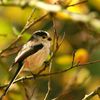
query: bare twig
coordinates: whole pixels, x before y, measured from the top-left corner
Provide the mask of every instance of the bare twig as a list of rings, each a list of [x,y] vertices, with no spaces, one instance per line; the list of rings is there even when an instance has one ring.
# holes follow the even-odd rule
[[[61,46],[62,42],[63,43],[65,35],[65,32],[62,37],[62,39],[59,44],[58,39],[57,39],[54,41],[56,45],[53,47],[55,47],[55,51],[54,49],[53,54],[50,59],[50,60],[54,58],[57,52]]]
[[[16,43],[22,38],[22,35],[25,31],[27,31],[32,25],[36,24],[38,21],[42,20],[45,16],[47,16],[48,14],[45,15],[35,21],[33,21],[29,24],[29,19],[30,19],[30,17],[33,17],[31,15],[27,21],[26,25],[24,27],[21,32],[20,35],[17,37],[17,39],[15,39],[15,41],[12,42],[7,48],[0,52],[0,55],[3,53]],[[0,6],[18,6],[18,7],[22,7],[22,8],[25,7],[25,5],[29,6],[29,4],[30,2],[26,2],[23,4],[21,2],[15,3],[15,2],[12,2],[12,3],[4,3],[3,1],[0,3]],[[78,3],[70,5],[66,7],[75,6],[75,5],[81,4],[81,3],[87,2],[87,0]],[[57,33],[56,31],[55,33]],[[31,14],[32,15],[32,14]]]
[[[75,75],[70,79],[62,92],[55,98],[52,100],[59,100],[69,93],[70,93],[70,90],[71,92],[74,87],[78,77],[80,70],[81,69],[77,69]]]
[[[69,5],[64,6],[68,8],[69,7],[75,6],[81,4],[88,2],[88,0],[85,0],[81,1],[77,3]]]
[[[61,10],[61,6],[59,5],[49,4],[41,1],[35,0],[29,0],[31,1],[27,0],[28,1],[25,0],[24,1],[20,2],[22,1],[16,2],[0,2],[0,6],[9,7],[19,7],[23,9],[27,7],[33,8],[34,7],[35,7],[49,11],[56,12]]]
[[[71,91],[77,79],[78,75],[80,71],[78,68],[74,76],[72,76],[74,77],[70,79],[67,84],[63,91],[56,97],[53,99],[51,100],[60,100],[60,99]],[[73,51],[72,55],[73,57],[72,62],[72,66],[71,67],[75,66],[74,65],[75,53],[75,51]],[[77,65],[78,67],[79,62]]]
[[[64,70],[59,71],[55,72],[54,72],[43,74],[36,75],[36,79],[39,78],[43,77],[52,76],[64,73],[70,70],[79,66],[84,66],[97,63],[100,63],[100,60],[97,60],[89,62],[83,64],[79,64],[73,65],[73,68],[72,66]],[[15,83],[19,82],[23,80],[27,80],[32,79],[33,81],[34,77],[32,74],[31,76],[27,76],[16,79],[14,82]],[[6,85],[0,86],[1,89],[6,87],[8,84],[4,84]]]
[[[72,58],[73,56],[72,63],[72,67],[74,64],[75,55],[75,51],[74,49],[72,56],[73,54]]]
[[[49,94],[51,90],[51,77],[49,75],[48,85],[48,89],[46,94],[44,98],[44,100],[47,100]],[[49,69],[49,74],[51,72],[52,62],[50,62]]]
[[[44,63],[44,67],[40,70],[39,71],[37,74],[38,75],[42,73],[50,64],[50,60],[45,62]]]
[[[55,23],[54,18],[52,18],[53,26],[54,35],[53,44],[53,53],[49,61],[53,59],[55,56],[57,52],[61,46],[64,40],[65,34],[66,33],[64,33],[60,42],[59,44],[59,36],[56,30],[56,26]]]
[[[9,49],[9,50],[5,52],[5,53],[0,56],[1,57],[5,57],[10,56],[16,53],[21,49],[22,45],[18,45],[17,47],[16,45],[10,48]],[[9,52],[10,51],[12,52]]]
[[[16,38],[18,39],[16,39],[5,49],[0,52],[0,57],[5,51],[9,50],[10,47],[14,45],[18,40],[19,42],[19,38],[20,40],[22,36],[20,35]]]
[[[9,48],[16,44],[22,37],[22,36],[24,33],[26,31],[32,26],[36,24],[38,22],[45,18],[48,14],[48,13],[44,15],[38,19],[34,21],[34,19],[31,23],[27,22],[29,21],[29,17],[28,20],[26,23],[26,24],[20,33],[20,34],[8,47],[0,52],[0,55],[4,53],[5,51],[9,50]]]
[[[34,8],[31,13],[27,21],[27,22],[31,22],[31,18],[32,18],[34,13],[36,9]]]
[[[29,100],[32,100],[32,98],[35,92],[36,88],[37,87],[33,88],[32,92],[30,93],[32,93]]]
[[[85,95],[85,97],[81,100],[89,100],[96,95],[98,95],[100,99],[100,87],[96,87],[98,88],[96,89],[92,92],[89,94]]]
[[[0,52],[0,55],[6,51],[7,50],[9,50],[9,48],[16,44],[21,38],[26,30],[30,28],[33,24],[35,24],[39,21],[43,19],[44,17],[48,15],[48,14],[45,15],[41,17],[35,21],[34,20],[31,22],[29,22],[31,18],[33,13],[32,12],[28,19],[25,26],[24,27],[21,32],[17,39],[14,41],[12,42],[14,43],[10,43],[12,44],[7,47],[7,48]],[[1,99],[2,99],[6,92],[4,92],[4,93],[0,98]],[[15,63],[11,64],[14,65],[14,64]]]
[[[23,81],[23,86],[25,91],[25,95],[27,99],[28,100],[30,100],[30,97],[29,97],[27,89]]]
[[[26,0],[28,1],[24,1],[23,3],[21,2],[13,2],[7,3],[9,2],[2,2],[4,1],[0,2],[0,6],[11,7],[9,6],[15,7],[19,7],[23,9],[24,8],[28,7],[33,8],[34,6],[38,8],[47,10],[48,11],[57,12],[62,10],[62,8],[66,8],[67,7],[68,8],[69,7],[78,5],[83,3],[88,2],[88,0],[84,0],[80,2],[70,5],[66,5],[63,7],[60,5],[59,5],[55,4],[57,5],[51,4],[50,4],[43,2],[34,0],[36,1],[29,0],[31,1]]]
[[[15,7],[26,8],[27,6],[30,7],[29,5],[29,1],[27,0],[22,3],[23,2],[6,2],[2,0],[1,0],[0,5],[0,6],[9,7]]]

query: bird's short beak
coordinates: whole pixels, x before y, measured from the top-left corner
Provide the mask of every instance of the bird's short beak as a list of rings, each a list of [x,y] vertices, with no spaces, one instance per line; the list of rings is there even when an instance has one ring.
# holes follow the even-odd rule
[[[50,37],[49,36],[48,41],[51,41],[53,39]]]

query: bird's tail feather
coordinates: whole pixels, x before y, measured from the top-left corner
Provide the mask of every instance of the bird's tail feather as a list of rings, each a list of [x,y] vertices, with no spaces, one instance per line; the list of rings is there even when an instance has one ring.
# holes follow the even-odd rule
[[[2,97],[5,96],[11,86],[18,75],[23,67],[24,66],[18,66],[18,68],[15,74],[10,82],[4,92],[2,96]]]

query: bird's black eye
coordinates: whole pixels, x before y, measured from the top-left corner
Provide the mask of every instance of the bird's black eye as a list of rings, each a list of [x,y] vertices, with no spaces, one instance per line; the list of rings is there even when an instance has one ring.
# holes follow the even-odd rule
[[[44,39],[47,37],[45,36],[41,37]]]

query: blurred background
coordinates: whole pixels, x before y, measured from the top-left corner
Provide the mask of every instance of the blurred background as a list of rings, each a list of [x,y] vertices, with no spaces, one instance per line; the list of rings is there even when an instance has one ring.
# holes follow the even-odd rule
[[[31,19],[32,20],[36,20],[47,13],[50,12],[50,14],[37,23],[26,31],[25,32],[20,40],[12,47],[0,55],[0,84],[1,86],[5,84],[10,81],[16,70],[9,72],[8,70],[10,65],[11,65],[15,58],[17,53],[20,48],[29,38],[34,31],[42,29],[50,33],[51,37],[55,36],[54,35],[54,31],[52,19],[54,20],[56,30],[59,35],[61,41],[64,32],[65,34],[64,40],[61,46],[57,52],[52,64],[52,72],[60,71],[68,68],[71,66],[73,57],[73,53],[75,50],[75,54],[74,61],[76,63],[80,62],[82,64],[93,61],[100,60],[100,0],[87,0],[83,2],[83,0],[36,0],[32,7],[31,2],[35,0],[1,0],[0,3],[0,51],[1,51],[8,47],[18,36],[25,25],[30,14],[35,7],[35,9],[34,14]],[[46,100],[52,100],[53,98],[57,98],[54,100],[82,100],[83,97],[87,94],[93,91],[99,86],[100,86],[100,63],[96,63],[92,64],[89,64],[85,66],[79,66],[81,67],[74,68],[62,74],[55,75],[51,77],[51,90]],[[31,100],[44,100],[44,98],[47,92],[48,88],[48,77],[44,77],[42,78],[38,78],[35,80],[28,80],[22,81],[17,83],[12,86],[11,87],[7,95],[5,96],[4,100],[29,100],[28,97]],[[52,9],[52,5],[59,5],[60,8],[61,6],[61,10],[54,9],[53,13],[49,8],[48,10],[48,3]],[[97,95],[90,99],[93,100],[100,100],[100,99]],[[3,89],[0,89],[0,96],[3,92]],[[48,68],[44,72],[44,73],[48,73]],[[43,6],[42,4],[43,4],[47,5],[47,6]],[[20,77],[24,75],[19,75]],[[16,69],[17,65],[16,65],[15,69]],[[27,4],[29,3],[30,5]]]

